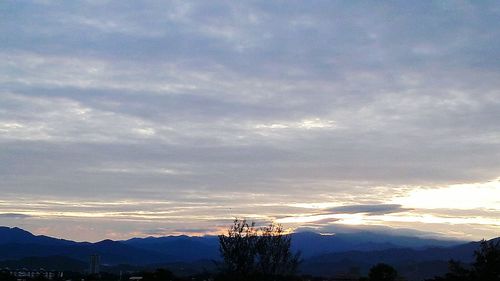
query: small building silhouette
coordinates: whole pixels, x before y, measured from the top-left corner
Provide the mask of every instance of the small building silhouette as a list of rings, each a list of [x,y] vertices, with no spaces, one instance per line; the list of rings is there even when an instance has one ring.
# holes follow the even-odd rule
[[[90,264],[89,273],[92,274],[99,274],[100,272],[100,256],[96,254],[90,256]]]

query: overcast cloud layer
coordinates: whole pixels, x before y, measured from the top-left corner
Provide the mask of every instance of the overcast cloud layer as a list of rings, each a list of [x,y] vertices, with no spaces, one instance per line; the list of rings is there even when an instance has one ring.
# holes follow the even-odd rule
[[[475,239],[494,237],[500,232],[500,4],[496,1],[414,1],[410,2],[286,1],[63,1],[2,1],[0,9],[0,223],[67,238],[85,240],[185,233],[198,234],[219,232],[236,216],[254,219],[263,223],[274,219],[291,228],[304,228],[333,233],[343,226],[364,228],[411,229],[447,236]]]

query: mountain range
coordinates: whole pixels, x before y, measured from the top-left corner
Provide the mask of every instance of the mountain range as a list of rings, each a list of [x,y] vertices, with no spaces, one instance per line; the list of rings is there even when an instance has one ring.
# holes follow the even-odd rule
[[[188,236],[175,236],[136,238],[120,241],[104,240],[96,243],[78,242],[33,234],[19,228],[0,227],[0,267],[24,267],[82,271],[86,269],[90,255],[99,254],[104,267],[111,271],[142,268],[167,267],[183,274],[188,274],[206,269],[214,269],[214,261],[219,259],[217,236],[192,237]],[[300,251],[303,259],[301,271],[307,274],[328,276],[344,273],[366,274],[369,268],[380,261],[393,265],[410,281],[442,274],[447,271],[447,262],[451,259],[460,260],[467,263],[472,261],[474,250],[478,248],[478,242],[470,242],[451,240],[428,239],[406,236],[389,235],[373,232],[361,231],[352,233],[341,233],[333,235],[323,235],[311,232],[301,232],[292,234],[292,246],[295,251]]]

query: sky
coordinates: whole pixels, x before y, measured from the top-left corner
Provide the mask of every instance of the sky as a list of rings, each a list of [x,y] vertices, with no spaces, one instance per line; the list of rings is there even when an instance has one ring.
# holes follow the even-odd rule
[[[167,235],[199,235],[222,233],[236,216],[263,224],[274,221],[293,231],[314,231],[328,234],[362,229],[389,233],[475,240],[500,236],[500,2],[496,1],[79,1],[32,1],[0,1],[0,225],[21,227],[32,232],[81,241]]]

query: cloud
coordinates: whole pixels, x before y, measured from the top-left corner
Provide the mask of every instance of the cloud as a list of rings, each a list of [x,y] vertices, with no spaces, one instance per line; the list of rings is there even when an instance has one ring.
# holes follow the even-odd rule
[[[393,213],[409,211],[411,209],[403,208],[402,205],[396,204],[363,204],[361,205],[348,205],[336,207],[324,210],[324,211],[334,213],[346,213],[350,214],[363,213],[380,215],[381,214]]]
[[[415,2],[391,3],[293,2],[285,6],[267,1],[241,2],[102,2],[7,2],[0,13],[0,32],[3,36],[0,55],[0,188],[9,202],[4,212],[24,211],[15,208],[19,198],[34,201],[40,198],[63,202],[79,199],[84,202],[137,202],[135,206],[100,205],[92,210],[104,220],[117,212],[164,211],[158,204],[143,203],[170,200],[168,207],[184,214],[187,204],[205,204],[204,216],[225,219],[237,215],[247,215],[267,221],[274,218],[315,215],[317,210],[300,210],[285,206],[320,202],[344,206],[333,210],[347,215],[393,213],[411,208],[426,209],[412,201],[436,192],[408,191],[434,189],[456,184],[483,182],[498,178],[500,169],[499,62],[491,58],[500,57],[498,21],[498,3],[477,2],[473,3]],[[39,207],[54,215],[57,211],[88,213],[89,206],[47,204]],[[488,190],[470,209],[492,208],[497,190],[478,185],[479,190]],[[118,222],[114,227],[122,233],[131,233]],[[371,206],[371,202],[385,202],[396,205]],[[96,223],[102,234],[116,232],[104,231],[106,225]],[[495,225],[486,233],[496,233]],[[27,210],[41,212],[35,208],[26,206]]]
[[[19,213],[0,213],[0,218],[9,219],[23,219],[32,218],[33,216],[25,214]]]
[[[200,235],[213,234],[213,233],[217,234],[220,229],[210,228],[176,228],[178,229],[172,228],[158,228],[154,229],[145,230],[143,235],[154,236],[159,236],[157,237],[172,235]]]

